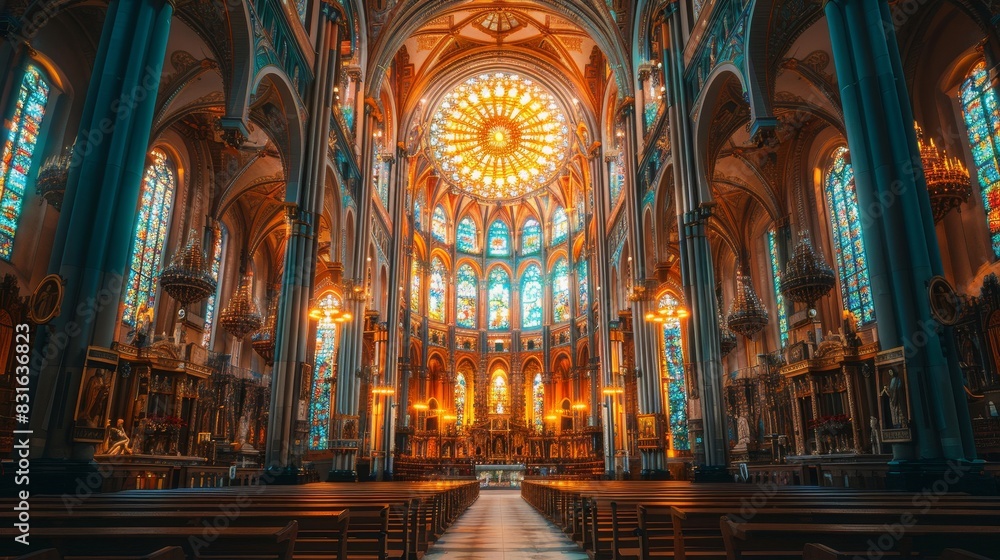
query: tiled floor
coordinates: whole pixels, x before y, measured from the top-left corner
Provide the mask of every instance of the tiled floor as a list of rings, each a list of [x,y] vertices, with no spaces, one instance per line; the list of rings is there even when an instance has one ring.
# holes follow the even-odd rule
[[[529,505],[521,499],[519,490],[483,490],[478,499],[446,532],[428,551],[425,560],[479,559],[490,560],[587,560],[587,555],[564,534],[552,525]]]

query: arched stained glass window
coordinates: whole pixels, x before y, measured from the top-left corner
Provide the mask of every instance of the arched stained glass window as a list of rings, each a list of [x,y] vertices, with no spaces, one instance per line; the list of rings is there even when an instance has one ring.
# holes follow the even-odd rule
[[[437,206],[433,211],[431,223],[431,233],[433,238],[441,242],[446,242],[447,236],[447,219],[443,207]]]
[[[676,313],[670,313],[662,324],[663,350],[663,358],[666,369],[664,377],[668,377],[667,400],[668,400],[670,429],[673,436],[673,449],[678,450],[690,450],[690,445],[688,435],[687,406],[687,392],[685,387],[684,360],[681,333],[681,324]],[[658,304],[659,308],[679,309],[679,301],[668,293],[662,296]]]
[[[1000,105],[986,69],[985,61],[981,61],[973,67],[960,88],[960,95],[964,118],[967,126],[972,152],[976,167],[994,255],[1000,258]]]
[[[162,265],[162,250],[165,243],[176,183],[174,170],[166,154],[157,148],[150,153],[151,162],[146,171],[140,196],[139,211],[126,287],[123,321],[131,325],[135,323],[137,315],[143,307],[150,310],[155,309],[156,279]]]
[[[579,295],[579,304],[578,313],[585,314],[590,305],[589,298],[589,289],[588,266],[587,261],[582,260],[577,263],[577,291]]]
[[[416,258],[412,259],[411,272],[410,303],[411,312],[416,313],[420,313],[421,285],[421,273],[420,266]]]
[[[384,208],[388,209],[388,192],[390,165],[387,159],[383,157],[383,149],[381,144],[376,143],[373,152],[372,170],[373,174],[373,184],[376,193]]]
[[[9,260],[12,253],[14,240],[36,149],[49,95],[50,88],[36,67],[27,66],[13,109],[13,113],[4,124],[3,149],[0,158],[0,258]]]
[[[431,262],[428,295],[428,318],[433,321],[441,322],[445,322],[446,282],[447,271],[443,262],[439,257],[434,257]]]
[[[556,208],[553,214],[552,221],[552,244],[560,243],[566,240],[568,236],[568,219],[565,210],[560,206]]]
[[[421,188],[414,203],[413,212],[413,219],[414,229],[417,231],[423,231],[423,225],[422,216],[425,203],[425,194]]]
[[[331,390],[336,360],[336,348],[337,324],[331,316],[342,307],[341,299],[332,293],[328,293],[320,299],[318,306],[321,312],[316,335],[315,360],[310,393],[309,412],[309,448],[314,450],[328,448],[331,405]]]
[[[497,372],[494,376],[491,389],[491,407],[494,413],[499,414],[503,414],[507,412],[508,398],[508,389],[506,381],[504,377],[501,373]]]
[[[459,267],[456,277],[456,323],[458,327],[474,329],[478,327],[477,307],[478,299],[478,278],[472,266],[466,263]]]
[[[479,253],[478,239],[479,233],[475,222],[472,218],[467,216],[460,221],[456,230],[456,242],[457,250],[464,253],[477,254]]]
[[[488,256],[497,257],[508,256],[510,253],[510,240],[509,229],[506,223],[500,220],[496,220],[490,225],[487,238]]]
[[[539,252],[542,244],[542,230],[539,222],[533,219],[526,220],[522,229],[521,246],[521,253],[524,255],[531,255]]]
[[[540,267],[534,263],[527,266],[521,276],[521,329],[541,328],[543,321],[543,311],[542,304],[543,290]]]
[[[847,161],[848,150],[842,146],[834,152],[832,162],[827,171],[826,190],[833,228],[835,251],[841,286],[841,292],[844,309],[852,312],[859,324],[871,323],[875,318],[871,289],[852,165]]]
[[[532,408],[534,428],[537,433],[541,433],[544,428],[544,386],[541,373],[537,373],[534,378],[532,386]]]
[[[782,346],[787,344],[789,335],[787,311],[785,300],[780,288],[781,278],[781,269],[779,256],[777,248],[777,236],[775,230],[772,229],[768,231],[767,237],[769,256],[771,267],[774,292],[778,309],[778,322],[780,339]]]
[[[488,325],[490,330],[502,330],[510,328],[510,278],[507,272],[501,267],[495,267],[490,273],[488,279]]]
[[[560,258],[553,267],[552,272],[552,302],[553,322],[557,323],[569,321],[571,317],[569,276],[568,263],[567,258]]]
[[[213,332],[218,293],[221,288],[220,276],[223,252],[224,239],[226,235],[226,229],[220,228],[214,235],[214,241],[212,253],[212,266],[211,271],[213,278],[218,282],[216,290],[209,297],[206,304],[205,320],[203,333],[202,344],[205,348],[210,348],[211,339]]]
[[[625,174],[625,158],[623,149],[619,149],[617,154],[611,164],[610,177],[610,201],[612,208],[615,205],[625,186],[626,179]]]
[[[454,389],[454,401],[456,421],[456,428],[461,432],[465,423],[466,402],[467,394],[467,383],[465,375],[461,372],[456,375],[456,381]]]

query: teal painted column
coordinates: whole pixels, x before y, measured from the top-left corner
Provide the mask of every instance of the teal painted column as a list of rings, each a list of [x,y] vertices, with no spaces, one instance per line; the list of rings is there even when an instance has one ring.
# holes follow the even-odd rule
[[[905,347],[912,421],[913,442],[893,445],[893,470],[909,481],[917,480],[919,473],[938,471],[945,461],[966,461],[976,459],[971,426],[951,330],[940,327],[930,316],[927,282],[943,271],[914,129],[914,121],[888,3],[884,0],[829,0],[825,5],[841,95],[873,291],[879,339],[883,348]]]
[[[70,462],[88,463],[93,457],[94,445],[72,442],[73,416],[88,345],[110,347],[114,339],[127,264],[134,238],[134,224],[173,9],[169,0],[113,0],[109,6],[82,115],[62,211],[48,269],[65,279],[65,293],[61,314],[40,334],[35,349],[39,374],[34,396],[32,456],[57,463],[53,468],[65,470]]]

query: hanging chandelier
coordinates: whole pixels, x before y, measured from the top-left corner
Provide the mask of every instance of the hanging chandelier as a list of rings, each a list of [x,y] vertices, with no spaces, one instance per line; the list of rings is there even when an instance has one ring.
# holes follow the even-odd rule
[[[275,333],[279,295],[274,294],[269,305],[268,313],[267,317],[264,321],[262,327],[253,333],[251,344],[254,350],[269,366],[273,366],[276,344]]]
[[[570,133],[567,119],[553,95],[531,81],[515,74],[495,73],[475,76],[460,84],[444,97],[430,121],[429,130],[430,153],[439,172],[455,189],[482,201],[511,201],[524,198],[546,187],[556,176],[568,159]]]
[[[721,354],[724,358],[735,349],[737,345],[737,336],[729,327],[723,319],[720,311],[717,318],[720,335],[720,346]]]
[[[74,145],[66,148],[63,154],[51,157],[44,162],[39,171],[36,181],[36,193],[57,210],[61,210],[68,180],[68,176]]]
[[[217,284],[206,261],[197,232],[192,229],[189,233],[185,247],[174,254],[169,265],[161,273],[159,279],[160,285],[171,297],[185,306],[205,299],[215,291]]]
[[[953,157],[949,158],[944,150],[939,150],[932,139],[925,141],[922,129],[919,125],[915,123],[918,145],[925,176],[928,193],[931,203],[934,222],[938,222],[953,209],[958,207],[970,198],[972,191],[969,171],[958,158]]]
[[[253,299],[251,289],[251,281],[252,275],[248,273],[241,281],[239,286],[226,307],[220,314],[219,323],[225,330],[237,339],[243,339],[249,334],[261,328],[263,320],[256,304]]]
[[[792,257],[787,263],[784,272],[781,277],[780,286],[781,293],[792,301],[807,304],[811,310],[815,302],[829,293],[836,283],[835,273],[822,257],[816,253],[807,232],[803,231],[795,248]]]
[[[769,321],[767,311],[754,290],[751,279],[741,268],[737,273],[735,294],[727,320],[728,327],[737,334],[750,338],[765,327]]]

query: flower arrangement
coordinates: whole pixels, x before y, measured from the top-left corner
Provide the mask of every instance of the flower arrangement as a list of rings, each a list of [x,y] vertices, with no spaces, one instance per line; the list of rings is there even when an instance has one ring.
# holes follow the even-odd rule
[[[155,431],[167,431],[173,429],[179,429],[184,427],[187,425],[185,421],[177,416],[171,416],[161,415],[159,416],[153,416],[146,419],[146,428]]]
[[[815,429],[821,433],[826,433],[833,436],[843,433],[850,425],[850,417],[844,414],[819,417],[809,422],[809,429]]]

